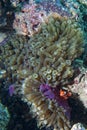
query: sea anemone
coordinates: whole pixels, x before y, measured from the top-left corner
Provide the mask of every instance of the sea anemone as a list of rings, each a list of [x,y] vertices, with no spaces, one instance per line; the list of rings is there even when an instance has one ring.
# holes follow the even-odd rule
[[[40,27],[38,33],[34,34],[30,39],[28,37],[22,36],[13,35],[6,45],[2,46],[1,46],[0,50],[1,52],[0,59],[2,62],[4,58],[4,63],[6,67],[7,73],[7,79],[6,80],[11,82],[17,86],[21,86],[18,88],[21,89],[23,94],[23,98],[25,98],[26,99],[28,104],[31,104],[31,111],[34,117],[37,117],[38,126],[42,127],[46,125],[47,126],[53,126],[55,130],[69,130],[70,128],[69,117],[70,119],[70,109],[67,102],[67,97],[68,95],[62,95],[60,90],[63,86],[67,87],[68,82],[69,84],[69,79],[72,78],[74,70],[73,71],[72,63],[76,57],[80,56],[80,55],[83,51],[83,34],[81,30],[77,25],[77,23],[73,20],[69,18],[60,16],[59,14],[55,13],[49,15],[49,16],[45,21]]]
[[[34,79],[34,77],[33,76],[29,76],[24,82],[22,86],[23,90],[24,98],[28,100],[27,101],[30,105],[31,103],[31,111],[33,115],[33,117],[36,117],[37,119],[37,123],[39,127],[43,127],[45,126],[50,127],[51,125],[54,129],[55,130],[63,130],[61,129],[65,130],[69,130],[70,128],[69,118],[70,109],[66,100],[65,100],[59,96],[59,91],[58,89],[53,90],[49,85],[45,84],[40,84],[42,83],[38,80]]]

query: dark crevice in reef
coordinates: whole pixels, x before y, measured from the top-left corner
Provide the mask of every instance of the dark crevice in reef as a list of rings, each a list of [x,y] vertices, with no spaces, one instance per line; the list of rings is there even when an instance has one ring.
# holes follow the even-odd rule
[[[70,97],[69,100],[69,104],[71,108],[71,125],[79,122],[83,124],[83,125],[87,127],[87,110],[83,105],[81,101],[79,100],[78,95],[75,95],[75,97]],[[77,98],[76,99],[76,97],[77,97]]]

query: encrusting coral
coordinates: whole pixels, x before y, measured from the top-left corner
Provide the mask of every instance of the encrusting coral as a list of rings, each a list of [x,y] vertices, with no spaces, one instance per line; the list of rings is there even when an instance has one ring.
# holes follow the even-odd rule
[[[24,37],[19,36],[21,37],[12,36],[11,40],[8,41],[8,44],[6,44],[0,48],[1,54],[0,59],[2,62],[4,58],[5,67],[7,72],[7,80],[9,80],[14,83],[15,81],[15,85],[20,86],[22,82],[22,89],[21,87],[24,97],[28,100],[26,101],[32,104],[31,109],[35,117],[36,115],[37,117],[38,125],[41,126],[47,125],[48,126],[53,126],[55,130],[69,130],[70,128],[69,120],[67,114],[67,109],[69,112],[69,108],[67,104],[67,101],[55,93],[55,90],[58,89],[57,91],[59,94],[59,90],[61,86],[66,85],[68,84],[69,80],[73,75],[72,61],[82,53],[83,49],[82,44],[83,46],[83,38],[81,29],[77,26],[76,22],[69,18],[60,16],[56,13],[49,15],[48,20],[47,18],[43,24],[42,23],[39,30],[37,34],[33,35],[34,36],[29,39]],[[42,89],[47,86],[46,91]]]

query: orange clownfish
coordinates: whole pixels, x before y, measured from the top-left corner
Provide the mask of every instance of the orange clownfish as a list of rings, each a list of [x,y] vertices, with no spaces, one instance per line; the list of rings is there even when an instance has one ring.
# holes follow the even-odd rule
[[[63,89],[60,89],[60,96],[64,98],[64,99],[68,99],[68,97],[69,97],[73,94],[71,92]]]

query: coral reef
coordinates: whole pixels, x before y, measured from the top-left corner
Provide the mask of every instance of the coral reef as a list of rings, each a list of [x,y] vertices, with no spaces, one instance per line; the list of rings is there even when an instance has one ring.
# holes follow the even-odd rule
[[[84,30],[85,40],[87,36],[86,37],[87,26],[86,22],[87,24],[87,1],[85,0],[76,0],[70,1],[72,0],[61,0],[61,4],[65,7],[66,7],[66,8],[71,14],[74,19],[76,19],[77,22],[78,20],[78,22],[83,30]]]
[[[55,94],[50,88],[54,89],[54,90],[58,89],[58,93],[61,86],[66,85],[68,84],[69,80],[73,75],[74,70],[73,69],[72,65],[72,61],[77,57],[83,52],[83,37],[81,29],[80,29],[75,21],[67,17],[63,17],[57,14],[58,13],[54,13],[50,15],[49,15],[48,19],[46,19],[44,23],[42,23],[37,34],[34,34],[30,39],[27,37],[23,36],[19,36],[13,35],[10,40],[9,38],[8,44],[6,44],[0,48],[1,55],[0,56],[0,60],[2,63],[4,58],[4,63],[5,65],[7,78],[6,80],[10,82],[22,90],[24,96],[27,101],[27,102],[32,104],[31,111],[33,111],[34,116],[37,116],[38,125],[42,127],[45,125],[49,126],[53,126],[55,130],[60,128],[65,130],[69,130],[70,128],[69,120],[67,114],[68,113],[63,110],[67,110],[69,111],[67,103],[65,100],[66,99],[62,100],[60,96],[58,95],[56,97],[52,95]],[[49,91],[46,88],[46,94],[43,90],[43,87],[40,85],[44,85],[43,84],[48,85]],[[22,83],[22,87],[21,89],[21,85]],[[51,95],[51,99],[49,98]]]
[[[87,6],[86,6],[83,4],[79,4],[79,11],[80,9],[79,15],[78,22],[83,30],[84,32],[84,36],[85,42],[87,45],[87,32],[86,34],[87,30]]]
[[[26,0],[10,0],[11,5],[16,8],[23,5],[22,5]],[[28,1],[28,0],[27,1]]]
[[[86,120],[87,116],[87,99],[85,98],[87,95],[87,72],[85,68],[79,71],[81,73],[77,76],[75,72],[77,68],[82,67],[87,67],[87,32],[87,4],[86,0],[39,0],[1,0],[0,3],[0,66],[0,98],[6,105],[7,103],[9,109],[12,114],[11,123],[7,130],[14,129],[18,129],[25,130],[33,128],[28,125],[30,125],[31,115],[28,116],[29,108],[32,115],[37,119],[37,123],[38,127],[48,130],[52,129],[57,130],[79,130],[77,129],[86,130],[81,124],[87,124]],[[3,113],[1,109],[7,110],[0,103],[0,111],[3,115],[0,119],[0,129],[4,130],[8,123],[9,122],[4,119],[10,118],[10,116],[2,117],[8,113]],[[83,45],[83,33],[81,29],[84,31],[85,45]],[[11,30],[14,31],[13,28],[16,30],[16,34],[11,33]],[[10,30],[10,35],[11,36],[7,35],[8,30]],[[72,115],[74,115],[75,119],[76,120],[72,119]],[[73,124],[77,121],[82,123]],[[79,57],[82,52],[83,52],[83,56]],[[19,100],[22,96],[23,101]],[[81,28],[77,25],[77,21],[80,26]],[[7,122],[4,126],[4,124],[5,120]],[[84,53],[83,51],[83,47],[85,48]],[[75,78],[73,83],[72,79]],[[71,100],[71,105],[69,101],[69,100]],[[15,15],[15,21],[14,18],[14,13]],[[18,34],[23,34],[19,36]],[[73,104],[73,99],[75,101]],[[71,111],[70,107],[73,109]],[[71,128],[72,125],[74,126]],[[44,127],[47,126],[47,128]]]
[[[80,13],[80,9],[79,8],[80,6],[77,0],[72,0],[74,1],[68,0],[61,0],[61,4],[65,7],[66,7],[67,10],[71,13],[72,17],[76,19],[76,21],[79,17]]]
[[[70,90],[74,93],[78,94],[79,98],[82,102],[86,109],[87,107],[87,98],[86,100],[87,92],[87,71],[85,68],[84,70],[82,69],[80,74],[74,79],[74,83],[71,85],[69,85]]]
[[[6,26],[7,24],[7,18],[8,16],[12,16],[12,13],[14,9],[11,5],[11,4],[10,0],[1,0],[0,3],[0,28],[2,26]],[[11,20],[11,19],[10,18],[10,20]],[[1,31],[1,30],[0,29],[0,31]]]
[[[71,129],[72,130],[86,130],[84,126],[80,123],[76,123],[78,124],[74,124]]]
[[[66,16],[70,17],[71,16],[70,13],[65,9],[67,8],[64,8],[61,4],[60,0],[55,1],[53,0],[41,0],[41,2],[40,0],[38,4],[37,2],[37,6],[42,9],[46,11],[47,15],[48,14],[51,12],[55,12],[61,15],[62,16]]]
[[[87,6],[87,1],[85,0],[78,0],[80,3],[86,6]]]
[[[32,36],[34,33],[38,32],[38,26],[44,21],[44,17],[46,17],[46,15],[45,11],[38,11],[36,5],[37,4],[32,3],[34,4],[25,4],[22,9],[20,13],[16,13],[15,15],[15,19],[13,25],[13,27],[16,31],[16,33],[24,35]]]
[[[52,1],[54,0],[43,0],[45,1],[40,1],[38,4],[37,2],[35,3],[34,1],[30,1],[29,3],[24,4],[24,6],[22,8],[20,13],[15,13],[15,19],[13,25],[13,27],[16,31],[16,33],[25,35],[32,36],[33,34],[38,32],[39,24],[40,26],[42,22],[43,23],[47,17],[49,13],[55,12],[61,15],[61,16],[65,16],[69,17],[71,16],[69,12],[65,10],[66,9],[61,7],[63,6],[58,5],[57,6],[55,2]]]
[[[7,41],[9,37],[9,35],[8,37],[5,33],[1,33],[0,31],[0,46],[5,44]]]
[[[0,130],[6,130],[6,127],[10,119],[10,116],[8,111],[6,107],[0,103]]]

